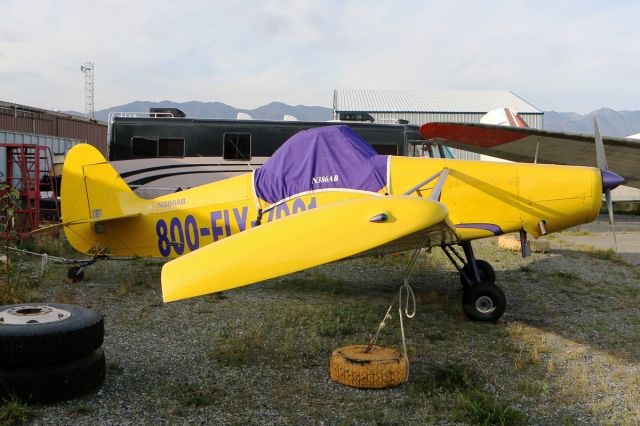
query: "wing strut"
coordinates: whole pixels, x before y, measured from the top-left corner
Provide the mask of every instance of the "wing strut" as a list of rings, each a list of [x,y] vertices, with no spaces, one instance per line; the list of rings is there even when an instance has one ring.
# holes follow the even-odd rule
[[[441,192],[447,177],[449,173],[450,168],[443,168],[441,171],[435,174],[411,188],[403,193],[403,195],[410,195],[415,192],[420,196],[423,196],[420,189],[429,183],[439,177],[439,179],[436,185],[433,189],[430,198],[431,200],[438,201],[440,198]]]

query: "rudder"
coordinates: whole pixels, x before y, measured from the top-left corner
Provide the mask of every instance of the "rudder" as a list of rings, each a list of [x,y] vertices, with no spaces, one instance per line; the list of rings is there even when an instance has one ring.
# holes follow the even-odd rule
[[[80,144],[73,147],[67,154],[63,168],[61,191],[61,206],[62,220],[67,238],[72,246],[77,250],[84,253],[96,251],[96,247],[94,235],[96,222],[104,221],[133,216],[141,214],[149,204],[135,194],[96,148],[87,144]]]

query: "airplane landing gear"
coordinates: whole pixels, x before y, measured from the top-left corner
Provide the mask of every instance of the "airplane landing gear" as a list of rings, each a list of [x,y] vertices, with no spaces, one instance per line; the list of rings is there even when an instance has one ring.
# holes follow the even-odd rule
[[[473,321],[480,321],[495,322],[504,314],[506,307],[506,298],[502,290],[494,284],[489,282],[480,282],[464,290],[464,294],[462,300],[463,311],[468,318]]]
[[[483,260],[477,259],[475,262],[479,274],[480,282],[487,282],[495,284],[496,276],[495,272],[493,268],[489,262]],[[468,288],[472,286],[468,281],[469,281],[467,277],[473,277],[473,270],[470,264],[467,263],[462,269],[460,273],[460,281],[463,288]]]
[[[460,281],[464,289],[462,304],[465,315],[472,321],[479,321],[496,322],[504,313],[506,309],[506,298],[503,292],[495,283],[496,275],[494,270],[489,262],[475,258],[470,242],[462,242],[462,246],[466,260],[451,246],[442,245],[441,247],[445,254],[460,274]]]
[[[87,260],[73,261],[74,263],[78,263],[78,265],[70,267],[67,272],[67,279],[72,283],[76,283],[82,281],[85,275],[83,269],[93,264],[102,259],[106,259],[106,256],[102,255],[97,255],[92,258]]]

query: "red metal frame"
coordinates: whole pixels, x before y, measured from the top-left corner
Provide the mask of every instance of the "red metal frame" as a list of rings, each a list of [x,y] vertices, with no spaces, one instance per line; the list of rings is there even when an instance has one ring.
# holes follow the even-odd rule
[[[59,222],[60,218],[57,191],[57,182],[53,165],[53,158],[50,148],[46,146],[31,144],[0,144],[0,149],[6,150],[6,175],[2,183],[8,185],[8,189],[17,189],[20,195],[19,207],[15,211],[14,215],[15,221],[15,236],[22,238],[28,236],[30,232],[39,228],[44,225]],[[0,238],[10,237],[12,233],[2,233]],[[6,194],[7,190],[0,191],[0,195]],[[0,212],[0,215],[6,216],[6,212]]]

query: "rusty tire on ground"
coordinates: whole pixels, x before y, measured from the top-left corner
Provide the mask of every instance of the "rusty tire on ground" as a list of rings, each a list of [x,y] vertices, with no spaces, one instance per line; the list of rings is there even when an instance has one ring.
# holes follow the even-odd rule
[[[498,247],[503,249],[515,251],[521,251],[521,244],[519,236],[509,235],[503,235],[498,238]],[[528,240],[532,252],[544,253],[550,249],[550,241],[543,239],[536,240]]]
[[[330,362],[330,375],[331,379],[341,384],[357,388],[378,389],[392,387],[406,382],[408,378],[408,364],[406,358],[396,350],[375,345],[371,345],[371,350],[367,351],[368,345],[353,345],[336,349],[332,354]]]

